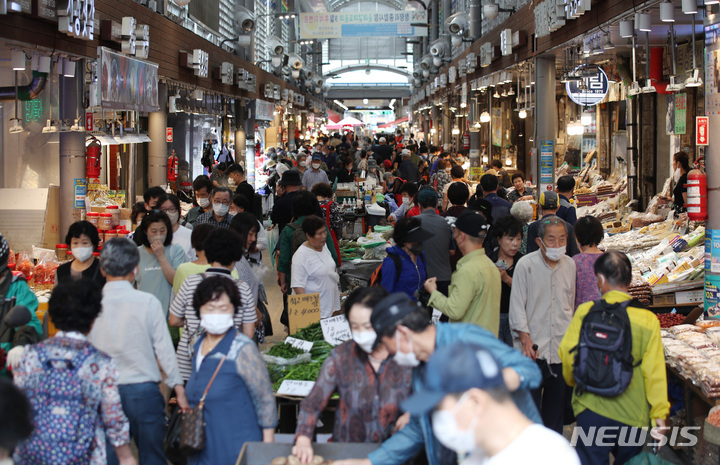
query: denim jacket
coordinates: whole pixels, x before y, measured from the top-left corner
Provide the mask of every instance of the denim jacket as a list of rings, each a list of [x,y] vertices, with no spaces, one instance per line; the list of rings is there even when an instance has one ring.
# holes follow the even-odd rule
[[[530,394],[530,390],[539,387],[541,380],[541,373],[535,362],[499,340],[490,332],[474,324],[452,323],[440,323],[436,326],[437,332],[435,349],[455,343],[473,343],[486,347],[504,367],[513,368],[521,377],[520,387],[511,395],[521,411],[533,421],[541,424],[540,416]],[[443,462],[440,456],[442,448],[434,436],[432,430],[430,414],[419,416],[412,416],[408,425],[384,442],[377,450],[370,453],[368,457],[373,465],[400,465],[410,459],[425,446],[429,465],[439,465]],[[425,368],[424,363],[413,369],[412,387],[415,393],[424,390],[423,375]]]

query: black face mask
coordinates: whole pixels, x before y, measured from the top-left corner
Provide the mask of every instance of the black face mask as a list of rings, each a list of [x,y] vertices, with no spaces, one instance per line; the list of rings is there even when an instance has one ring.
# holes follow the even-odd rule
[[[409,248],[411,252],[415,255],[420,255],[423,251],[423,244],[421,243],[412,243]]]

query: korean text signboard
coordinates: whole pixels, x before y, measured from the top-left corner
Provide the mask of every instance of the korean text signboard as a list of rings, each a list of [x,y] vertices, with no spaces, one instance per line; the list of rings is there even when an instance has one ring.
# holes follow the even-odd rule
[[[583,77],[579,80],[566,82],[566,90],[571,100],[579,105],[588,106],[592,106],[601,102],[607,95],[609,88],[609,82],[606,74],[600,67],[589,67],[582,65],[574,69]]]
[[[312,294],[292,295],[288,296],[288,310],[290,334],[294,334],[300,329],[312,324],[320,321],[320,304],[319,293]]]
[[[427,11],[394,11],[372,12],[332,12],[300,13],[300,38],[305,39],[314,39],[358,37],[387,37],[410,36],[428,36],[428,28],[413,26],[418,23],[427,24]]]

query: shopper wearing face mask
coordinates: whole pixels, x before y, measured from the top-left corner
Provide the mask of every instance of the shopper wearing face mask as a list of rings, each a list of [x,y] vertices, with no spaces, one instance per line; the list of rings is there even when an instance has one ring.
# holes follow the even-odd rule
[[[413,200],[418,192],[418,186],[414,183],[405,182],[399,189],[400,198],[402,203],[398,205],[398,209],[389,216],[389,221],[394,222],[404,218],[409,211],[415,206]]]
[[[238,332],[234,326],[234,316],[241,306],[241,297],[237,287],[233,281],[224,276],[212,276],[200,283],[194,293],[193,300],[194,313],[204,331],[193,347],[192,374],[186,385],[187,398],[191,407],[195,409],[203,398],[206,444],[201,452],[188,456],[187,465],[214,464],[233,464],[246,442],[274,442],[274,434],[278,419],[276,403],[267,369],[261,355],[252,339]]]
[[[232,218],[229,215],[229,211],[233,195],[232,191],[226,187],[215,187],[211,194],[212,210],[205,213],[199,216],[195,224],[201,224],[208,223],[221,228],[229,228],[230,222]]]
[[[158,299],[151,294],[134,289],[132,285],[139,263],[139,253],[133,242],[124,238],[116,238],[106,242],[99,260],[102,272],[108,281],[103,288],[102,311],[96,319],[88,336],[88,341],[100,350],[108,354],[117,364],[119,375],[117,382],[124,411],[130,423],[131,437],[137,445],[141,464],[166,464],[163,448],[163,440],[166,428],[165,401],[158,385],[163,379],[160,368],[164,374],[164,383],[176,393],[178,404],[181,408],[189,408],[170,335],[167,329],[165,313]],[[118,460],[112,447],[107,447],[108,465],[117,464]]]
[[[437,169],[434,173],[430,178],[430,185],[438,192],[444,192],[446,186],[452,182],[451,173],[450,175],[451,167],[449,161],[443,159],[439,159],[437,163]]]
[[[105,278],[101,275],[99,263],[93,255],[97,249],[99,242],[99,235],[95,226],[91,223],[87,221],[80,221],[74,223],[69,227],[65,242],[72,253],[73,261],[62,264],[57,268],[55,278],[55,285],[65,283],[71,280],[76,280],[84,278],[93,280],[98,282],[101,286],[105,284]]]
[[[412,388],[414,394],[423,392],[426,388],[424,374],[428,369],[427,362],[438,349],[449,345],[459,343],[474,343],[488,351],[500,362],[502,376],[513,400],[521,411],[534,422],[539,422],[540,418],[529,391],[540,384],[540,372],[536,365],[518,351],[504,344],[488,331],[473,324],[455,323],[445,323],[431,324],[429,310],[400,292],[385,298],[376,305],[371,316],[371,323],[380,341],[399,366],[413,367]],[[382,444],[379,449],[369,454],[367,459],[335,461],[335,465],[400,465],[411,459],[424,447],[429,465],[457,465],[457,457],[455,453],[442,446],[434,434],[430,414],[412,415],[409,424]]]
[[[137,289],[143,291],[151,293],[161,301],[163,311],[167,314],[172,294],[172,285],[177,268],[186,261],[185,253],[181,246],[172,243],[173,234],[171,222],[167,215],[159,210],[153,210],[146,215],[136,231],[135,238],[141,244],[138,248],[140,255],[139,270],[136,277]]]
[[[463,255],[457,265],[457,270],[453,273],[447,295],[438,290],[436,276],[425,281],[424,287],[430,294],[428,305],[439,310],[453,322],[473,323],[486,329],[497,337],[500,323],[501,279],[497,268],[488,257],[483,247],[483,242],[490,226],[482,215],[471,210],[467,210],[456,219],[453,237]]]
[[[553,191],[545,191],[540,193],[538,203],[542,211],[542,217],[528,226],[527,233],[527,253],[536,252],[539,248],[539,244],[536,240],[538,237],[538,232],[541,221],[550,216],[555,216],[559,208],[559,198],[557,193]],[[565,226],[567,238],[567,245],[565,252],[570,258],[580,253],[577,241],[576,240],[573,228],[569,223],[561,219]]]
[[[459,454],[471,454],[461,462],[467,465],[515,465],[525,463],[544,465],[581,465],[578,456],[565,438],[541,425],[533,423],[515,404],[504,382],[500,364],[489,350],[475,344],[454,344],[437,349],[428,362],[424,378],[426,390],[412,396],[401,406],[414,415],[431,415],[433,432],[440,443]]]
[[[212,203],[210,197],[213,187],[212,182],[206,175],[199,175],[193,182],[193,190],[194,190],[196,206],[191,209],[186,216],[183,225],[194,225],[198,217],[203,214],[212,210]]]
[[[236,272],[235,265],[242,257],[244,250],[240,236],[233,229],[216,228],[208,236],[205,242],[205,254],[210,267],[200,274],[194,274],[187,277],[180,287],[171,304],[169,322],[170,326],[184,329],[177,348],[177,354],[180,373],[184,380],[188,379],[192,371],[191,361],[192,357],[192,347],[202,333],[200,322],[193,309],[193,296],[200,283],[205,279],[215,276],[221,276],[231,279],[236,285],[241,298],[240,306],[234,314],[234,321],[235,327],[249,338],[253,338],[257,319],[255,296],[247,283],[234,277]]]
[[[323,365],[313,388],[309,395],[301,402],[295,437],[295,446],[292,452],[304,463],[311,463],[314,455],[312,444],[317,421],[332,396],[337,393],[339,397],[339,404],[335,414],[332,442],[382,442],[407,424],[410,415],[402,415],[399,404],[409,396],[411,388],[411,368],[399,366],[388,353],[384,345],[379,343],[370,321],[373,307],[388,294],[380,287],[357,288],[344,303],[344,311],[353,335],[353,339],[334,348]],[[370,391],[376,393],[376,398],[361,394]]]
[[[423,242],[433,237],[433,233],[422,228],[422,224],[419,218],[404,218],[396,223],[393,235],[393,239],[396,245],[388,248],[386,251],[388,255],[383,261],[381,271],[381,286],[390,293],[402,292],[416,301],[427,277],[427,260],[423,248]]]
[[[327,173],[321,169],[322,163],[321,154],[315,152],[312,157],[311,165],[311,169],[305,172],[302,177],[302,184],[306,190],[311,190],[314,185],[318,183],[330,183]]]
[[[569,242],[565,222],[556,216],[547,216],[539,221],[538,236],[535,240],[540,250],[528,254],[518,261],[514,274],[510,299],[509,322],[514,338],[514,346],[532,360],[536,360],[543,372],[544,379],[540,388],[533,392],[533,396],[542,416],[544,425],[561,434],[565,418],[566,398],[570,394],[562,375],[562,364],[558,354],[559,345],[573,317],[576,285],[576,263],[564,252]]]
[[[194,261],[197,257],[191,242],[191,238],[192,230],[180,224],[180,215],[181,211],[179,198],[173,194],[167,194],[159,198],[157,206],[160,210],[167,214],[172,226],[173,238],[172,243],[182,247],[186,256],[186,261]]]

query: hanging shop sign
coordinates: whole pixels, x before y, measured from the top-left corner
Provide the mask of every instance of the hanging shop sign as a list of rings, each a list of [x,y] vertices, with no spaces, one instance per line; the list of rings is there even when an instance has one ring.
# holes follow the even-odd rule
[[[551,140],[541,141],[540,154],[540,191],[544,190],[548,187],[552,190],[553,182],[554,165],[553,160],[554,142]]]
[[[185,52],[183,51],[179,52],[179,64],[180,66],[189,68],[193,70],[195,76],[207,78],[209,74],[209,53],[200,49],[195,49],[191,52]]]
[[[103,109],[129,110],[134,111],[155,112],[159,110],[158,101],[158,64],[130,57],[104,47],[98,47],[99,91],[98,99]]]
[[[480,67],[486,67],[490,66],[492,62],[495,58],[495,47],[489,41],[481,45],[480,54]]]
[[[675,94],[674,111],[674,135],[682,135],[686,133],[687,127],[687,94]]]
[[[260,99],[255,99],[255,119],[258,121],[274,121],[274,104]]]
[[[606,74],[600,67],[581,65],[575,69],[583,76],[581,80],[577,81],[570,81],[566,83],[566,90],[570,99],[577,104],[583,106],[593,106],[604,100],[609,90],[609,82]]]
[[[705,116],[697,116],[696,119],[696,145],[703,146],[709,145],[709,135],[708,131],[709,123],[709,117]]]
[[[502,146],[502,108],[496,107],[491,109],[492,121],[492,144],[498,147]]]
[[[91,41],[94,40],[95,0],[58,0],[57,6],[58,28],[59,31],[73,37]]]
[[[378,12],[345,12],[333,13],[329,12],[309,13],[301,13],[299,18],[300,28],[300,38],[305,39],[320,39],[366,37],[427,36],[429,31],[425,25],[429,22],[426,10],[420,11]],[[418,28],[416,24],[424,24]]]
[[[501,31],[500,36],[500,44],[501,52],[502,56],[508,56],[512,54],[513,45],[512,40],[512,30],[508,28]]]

